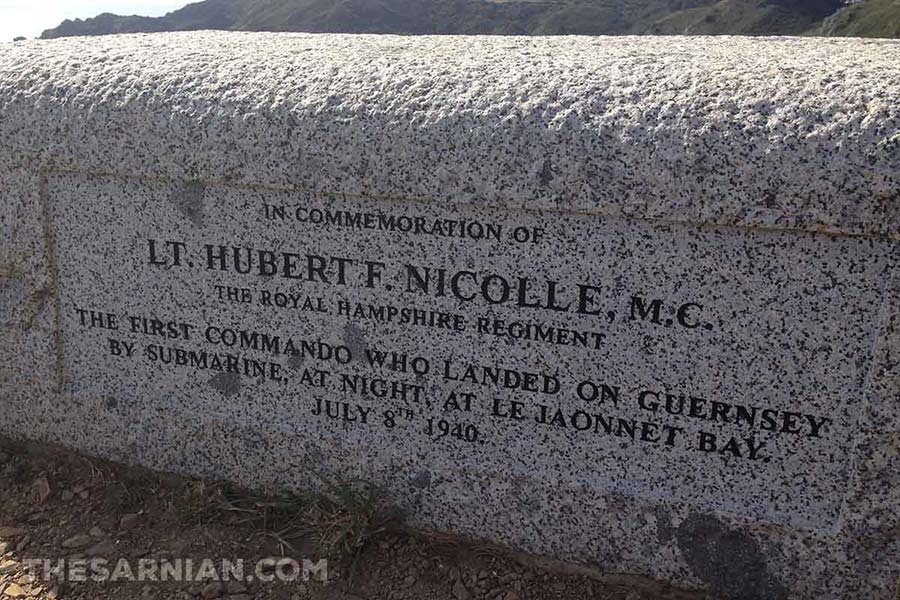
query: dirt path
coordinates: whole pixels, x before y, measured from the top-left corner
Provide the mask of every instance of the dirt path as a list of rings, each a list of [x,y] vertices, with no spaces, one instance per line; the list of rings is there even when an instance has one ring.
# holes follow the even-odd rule
[[[355,497],[348,504],[259,498],[218,486],[80,456],[65,450],[35,444],[21,445],[0,439],[0,597],[50,599],[114,599],[343,600],[586,600],[697,600],[704,596],[676,590],[644,579],[606,577],[442,535],[413,533],[393,527],[380,534],[380,515]]]

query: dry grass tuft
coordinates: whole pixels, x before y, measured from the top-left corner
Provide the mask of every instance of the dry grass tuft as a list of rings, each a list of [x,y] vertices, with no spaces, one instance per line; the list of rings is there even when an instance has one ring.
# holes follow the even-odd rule
[[[402,520],[399,514],[387,506],[380,490],[372,484],[357,480],[330,480],[320,476],[323,484],[322,491],[302,494],[281,493],[270,496],[257,495],[222,483],[192,482],[187,486],[177,508],[182,520],[192,524],[203,524],[216,522],[253,527],[262,533],[274,537],[282,546],[296,554],[295,544],[312,542],[320,555],[330,559],[355,558],[372,541]]]

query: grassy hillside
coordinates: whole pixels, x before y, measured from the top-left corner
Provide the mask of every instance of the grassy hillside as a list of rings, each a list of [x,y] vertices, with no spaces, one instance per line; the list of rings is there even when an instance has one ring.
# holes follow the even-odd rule
[[[44,32],[44,38],[105,33],[206,29],[229,29],[233,30],[429,34],[592,34],[642,32],[648,18],[661,16],[692,6],[711,3],[716,0],[565,0],[500,2],[484,0],[204,0],[156,19],[141,17],[121,17],[105,14],[94,19],[66,21],[58,27]]]
[[[897,37],[900,26],[900,0],[868,0],[840,11],[843,0],[396,0],[203,0],[158,18],[104,14],[92,19],[68,21],[42,34],[43,38],[129,32],[177,31],[204,29],[270,31],[427,34],[519,34],[524,35],[597,34],[797,34],[814,31],[827,35],[865,35]]]
[[[813,33],[818,35],[837,36],[900,38],[900,0],[867,0],[864,2],[846,7],[831,17],[825,19],[821,26],[815,29]]]
[[[233,29],[240,16],[245,13],[252,0],[208,0],[189,4],[183,8],[160,17],[123,16],[105,13],[93,18],[68,20],[63,21],[58,27],[43,31],[41,38],[51,38],[81,35],[100,35],[114,33],[125,33],[214,29]]]
[[[802,34],[839,8],[837,3],[809,3],[795,2],[790,5],[762,0],[722,0],[714,4],[676,12],[656,21],[649,26],[648,31],[654,34],[690,34],[705,35],[726,33],[756,35],[763,35],[772,33],[785,34]]]

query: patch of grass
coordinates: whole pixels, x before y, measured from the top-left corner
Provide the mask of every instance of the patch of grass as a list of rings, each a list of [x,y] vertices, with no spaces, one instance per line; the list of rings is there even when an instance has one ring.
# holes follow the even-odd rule
[[[329,556],[343,556],[356,554],[364,548],[367,544],[381,535],[393,524],[399,523],[402,519],[398,511],[386,507],[383,501],[383,492],[371,483],[359,480],[342,481],[322,479],[325,490],[308,498],[308,508],[306,512],[306,521],[320,551]]]
[[[312,542],[320,556],[331,559],[356,558],[367,545],[402,520],[401,514],[386,503],[382,491],[376,486],[365,481],[332,479],[320,476],[323,491],[298,494],[283,492],[268,496],[253,494],[227,484],[196,481],[189,484],[176,505],[177,512],[183,521],[190,524],[206,524],[214,522],[251,527],[273,537],[292,552],[297,552],[295,545],[301,542]]]

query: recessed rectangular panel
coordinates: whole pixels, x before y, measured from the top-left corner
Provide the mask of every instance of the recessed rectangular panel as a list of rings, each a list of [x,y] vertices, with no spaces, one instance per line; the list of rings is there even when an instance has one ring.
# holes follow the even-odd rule
[[[864,381],[875,334],[891,248],[886,243],[821,235],[692,227],[552,212],[533,212],[56,174],[49,181],[49,203],[58,272],[65,374],[70,393],[159,409],[185,411],[295,432],[298,444],[284,452],[302,454],[306,438],[338,440],[348,461],[371,461],[412,469],[419,463],[445,479],[463,471],[580,485],[652,501],[681,502],[773,522],[828,529],[835,523],[846,484],[857,413],[865,400]]]

